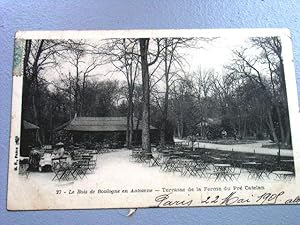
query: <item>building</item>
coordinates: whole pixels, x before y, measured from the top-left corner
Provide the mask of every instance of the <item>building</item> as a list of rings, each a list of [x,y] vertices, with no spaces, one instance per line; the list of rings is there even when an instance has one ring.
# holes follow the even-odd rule
[[[70,134],[72,143],[94,142],[105,143],[117,143],[118,145],[122,145],[126,144],[127,124],[127,117],[79,117],[75,116],[73,120],[59,127]],[[141,121],[134,117],[133,122],[134,131],[133,134],[133,144],[139,145],[142,141],[141,140],[142,132]],[[150,127],[151,143],[157,143],[159,140],[159,130],[151,125]]]
[[[38,131],[40,128],[36,125],[27,121],[23,120],[23,122],[21,132],[21,145],[20,152],[21,156],[28,156],[32,148],[39,145],[38,135]]]

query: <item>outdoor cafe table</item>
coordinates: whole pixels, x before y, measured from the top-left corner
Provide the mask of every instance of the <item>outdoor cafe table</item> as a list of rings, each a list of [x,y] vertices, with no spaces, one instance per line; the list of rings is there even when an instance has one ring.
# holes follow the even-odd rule
[[[197,154],[194,154],[190,155],[191,158],[196,159],[201,159],[203,157],[201,155]]]
[[[145,161],[146,162],[148,162],[149,166],[159,166],[159,158],[153,156],[153,153],[149,152],[151,153],[144,153]]]
[[[143,163],[145,162],[144,152],[141,150],[134,150],[133,152],[133,156],[136,162]]]
[[[220,153],[219,156],[223,158],[226,158],[231,154],[227,153]]]
[[[64,157],[51,158],[51,161],[52,167],[55,166],[62,166],[62,164],[66,163],[70,163],[71,161],[71,157],[63,156]]]
[[[162,160],[168,160],[166,159],[170,156],[171,150],[167,149],[163,149],[163,150],[158,151],[158,160],[164,159]]]
[[[90,150],[86,150],[86,151],[89,155],[97,157],[97,150],[88,149]]]
[[[164,154],[170,154],[168,153],[172,152],[172,150],[168,150],[167,149],[159,151]]]
[[[162,149],[164,150],[160,150],[158,153],[158,158],[157,160],[161,162],[159,163],[162,169],[163,168],[164,168],[170,156],[171,150],[169,149]]]
[[[294,160],[292,159],[282,159],[284,160],[280,160],[280,162],[289,163],[294,163]]]
[[[179,161],[179,157],[176,155],[171,155],[171,156],[167,158],[167,159],[164,163],[162,169],[162,170],[170,172],[179,172],[178,169],[179,169],[178,165]]]
[[[294,170],[294,160],[292,159],[282,159],[281,161],[280,159],[280,164],[282,168],[281,169],[281,170],[290,171]]]
[[[265,170],[258,168],[262,165],[260,164],[262,163],[258,162],[252,161],[254,162],[246,162],[241,164],[245,167],[249,174],[248,177],[251,177],[257,180],[259,179],[263,179],[263,175],[265,172]]]
[[[257,166],[262,164],[260,162],[256,162],[255,161],[251,162],[246,162],[242,164],[248,166],[246,165],[250,166],[248,165],[253,166]]]
[[[201,177],[205,177],[206,175],[205,176],[205,171],[208,167],[208,164],[204,162],[202,158],[204,157],[201,155],[194,154],[190,155],[191,156],[189,157],[193,160],[195,169],[197,174]]]
[[[214,164],[215,169],[218,171],[225,171],[232,166],[229,164]]]
[[[186,154],[182,151],[174,151],[173,154],[177,155],[181,155]]]
[[[215,181],[217,180],[221,180],[223,178],[225,180],[231,179],[230,175],[229,174],[230,168],[231,170],[231,166],[232,165],[228,164],[216,163],[218,164],[213,164],[215,172],[214,173],[216,176]]]
[[[250,160],[254,160],[258,157],[254,156],[247,156],[246,159]]]
[[[164,156],[170,155],[169,154],[173,151],[169,150],[165,149],[167,150],[161,150],[159,153],[159,155]]]
[[[191,159],[182,159],[181,162],[183,166],[181,173],[181,175],[185,176],[186,175],[188,174],[193,176],[198,175],[198,173],[196,169],[195,161]]]
[[[183,151],[174,151],[172,152],[171,152],[168,154],[179,158],[183,158],[185,154]]]
[[[290,171],[273,171],[272,173],[276,175],[276,177],[280,180],[287,180],[288,178],[292,179],[294,177],[294,173]]]
[[[205,169],[209,166],[205,163],[204,164],[203,157],[202,155],[193,154],[189,156],[191,157],[189,158],[192,158],[195,162],[198,168],[200,168],[200,167],[204,169]]]
[[[221,162],[227,160],[227,158],[221,157],[210,156],[210,158],[214,160],[214,161],[218,161]]]
[[[54,176],[52,180],[54,180],[56,177],[59,181],[62,180],[69,180],[70,175],[75,179],[77,178],[78,162],[77,160],[69,164],[70,163],[64,163],[59,165],[58,168],[54,169],[55,176]]]
[[[67,156],[63,156],[63,157],[56,158],[52,158],[52,161],[56,161],[60,163],[65,162],[67,161],[68,157]]]

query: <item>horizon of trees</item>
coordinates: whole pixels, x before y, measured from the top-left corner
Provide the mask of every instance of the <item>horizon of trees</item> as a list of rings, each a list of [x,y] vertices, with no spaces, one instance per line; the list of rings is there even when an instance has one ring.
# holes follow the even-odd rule
[[[22,118],[40,126],[38,137],[40,143],[46,143],[53,142],[53,130],[57,127],[73,118],[75,114],[79,116],[127,116],[127,142],[128,148],[132,146],[134,128],[133,120],[135,116],[142,128],[142,149],[151,152],[150,123],[160,129],[160,143],[162,147],[169,142],[168,137],[175,136],[182,138],[190,137],[207,138],[218,138],[221,129],[226,131],[229,136],[243,138],[252,137],[259,139],[270,137],[276,143],[291,144],[291,138],[283,64],[281,43],[278,37],[267,37],[263,38],[249,38],[250,45],[233,50],[233,59],[228,65],[224,65],[223,74],[219,74],[213,69],[200,67],[195,71],[186,71],[189,65],[186,56],[181,52],[200,47],[214,42],[215,38],[172,38],[104,39],[99,44],[84,40],[26,40],[23,71],[24,78],[23,91]],[[112,69],[106,73],[122,75],[123,79],[94,79],[100,76],[97,72],[103,65]],[[46,79],[45,74],[52,70],[60,76],[57,81]]]

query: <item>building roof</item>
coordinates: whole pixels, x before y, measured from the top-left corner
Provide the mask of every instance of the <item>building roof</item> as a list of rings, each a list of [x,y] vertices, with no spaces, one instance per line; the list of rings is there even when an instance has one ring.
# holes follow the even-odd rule
[[[219,118],[208,118],[207,120],[208,124],[213,125],[221,125],[222,124],[222,120]]]
[[[220,125],[222,124],[222,120],[219,118],[208,118],[198,124],[200,126],[207,126],[216,125]]]
[[[127,129],[127,118],[125,117],[75,117],[71,122],[70,124],[65,127],[65,130],[72,131],[92,131],[96,132],[115,131],[126,131]],[[137,118],[134,118],[134,130],[136,130],[137,120]],[[156,129],[155,127],[151,126],[150,127],[151,130]],[[139,126],[139,130],[141,130],[141,126],[140,124]],[[140,123],[141,124],[141,120]]]
[[[23,120],[23,128],[27,130],[35,130],[40,128],[38,126],[27,121]]]
[[[73,120],[70,120],[62,124],[54,129],[52,130],[55,132],[62,130],[69,125],[72,121]]]

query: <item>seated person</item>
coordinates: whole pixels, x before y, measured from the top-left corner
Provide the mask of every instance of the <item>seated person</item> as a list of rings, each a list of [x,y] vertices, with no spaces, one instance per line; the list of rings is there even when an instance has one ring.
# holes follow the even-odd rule
[[[62,142],[58,142],[60,143],[57,143],[55,147],[56,147],[56,149],[53,153],[53,155],[55,158],[59,158],[63,157],[64,153],[64,144]]]
[[[64,153],[64,144],[61,142],[56,145],[58,149],[57,148],[57,153],[59,158],[63,157]]]

